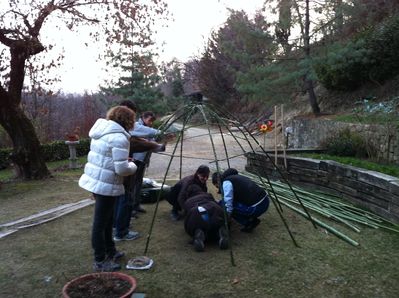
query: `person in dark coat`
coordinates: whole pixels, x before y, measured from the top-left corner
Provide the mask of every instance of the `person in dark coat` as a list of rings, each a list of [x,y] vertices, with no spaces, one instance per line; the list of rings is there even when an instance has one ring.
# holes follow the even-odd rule
[[[207,192],[207,188],[206,183],[208,179],[210,172],[209,166],[204,165],[200,165],[194,174],[183,178],[173,186],[172,186],[169,194],[165,199],[172,205],[171,216],[173,220],[178,220],[182,217],[180,213],[183,209],[184,203],[190,195],[191,190],[191,186],[196,185],[200,187],[203,192]]]
[[[221,204],[225,206],[228,217],[232,217],[236,221],[244,227],[240,231],[246,232],[250,232],[260,223],[259,216],[266,212],[269,206],[269,198],[266,191],[260,187],[253,181],[249,178],[238,174],[237,170],[229,167],[223,174],[215,173],[212,176],[212,182],[219,190],[220,192],[222,190],[223,197]],[[221,186],[222,189],[218,188]]]
[[[141,161],[134,161],[137,167],[136,175],[131,175],[124,178],[123,184],[125,189],[125,194],[118,197],[114,213],[114,226],[115,230],[114,235],[114,241],[133,240],[139,238],[139,233],[136,231],[130,230],[132,212],[135,212],[135,208],[138,205],[135,200],[135,194],[141,190],[138,187],[142,178],[143,171],[143,165]],[[130,139],[130,149],[129,156],[131,160],[134,154],[145,152],[157,152],[165,150],[165,144],[159,144],[154,141],[149,140],[143,137],[136,136],[132,136],[133,133],[137,131],[141,131],[140,124],[135,124],[135,128],[129,132],[131,136]],[[125,100],[120,103],[120,106],[125,106],[136,113],[137,107],[133,101],[129,100]]]
[[[194,249],[199,252],[204,251],[206,241],[210,239],[217,239],[220,249],[228,249],[228,235],[226,227],[225,229],[224,213],[223,209],[215,200],[211,194],[202,191],[201,187],[197,185],[192,185],[190,192],[191,197],[186,200],[184,204],[184,210],[186,215],[184,225],[186,233],[192,237],[193,237],[193,241]]]

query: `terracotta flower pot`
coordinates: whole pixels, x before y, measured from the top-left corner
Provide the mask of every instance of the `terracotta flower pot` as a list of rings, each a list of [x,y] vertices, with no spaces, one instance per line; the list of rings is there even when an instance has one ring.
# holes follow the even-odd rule
[[[66,283],[62,290],[63,298],[84,297],[115,297],[126,298],[131,296],[136,288],[137,283],[135,278],[126,274],[118,272],[102,272],[98,273],[93,273],[80,276]]]

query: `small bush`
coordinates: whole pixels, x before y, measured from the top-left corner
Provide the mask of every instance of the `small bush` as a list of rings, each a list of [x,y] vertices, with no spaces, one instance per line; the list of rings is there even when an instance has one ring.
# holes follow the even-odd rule
[[[41,145],[41,147],[42,153],[46,162],[49,161],[54,161],[66,159],[69,157],[69,151],[68,147],[65,143],[64,141],[55,141],[53,142]]]
[[[12,151],[12,149],[6,148],[4,149],[0,149],[0,169],[8,168],[7,167],[11,164],[10,163],[9,157]]]
[[[366,47],[363,39],[358,40],[344,45],[338,45],[329,52],[326,57],[317,59],[314,68],[319,80],[323,85],[325,87],[330,90],[352,90],[357,88],[369,79],[368,71],[371,65],[374,61],[372,54]]]
[[[70,155],[69,154],[69,149],[65,142],[66,141],[56,141],[41,145],[42,153],[46,162],[62,160],[68,159]],[[12,148],[6,148],[4,149],[0,149],[0,169],[3,169],[9,167],[11,163],[9,157],[12,151]],[[77,157],[83,156],[87,155],[90,149],[90,139],[80,139],[79,143],[76,147],[76,151]]]
[[[362,158],[369,158],[372,151],[369,144],[367,142],[364,137],[357,133],[352,132],[347,128],[340,131],[335,135],[331,137],[324,140],[323,145],[326,149],[326,153],[330,155],[343,156]]]
[[[90,138],[84,138],[86,139],[81,139],[79,140],[80,142],[77,146],[76,148],[78,157],[87,155],[89,153],[90,149]]]

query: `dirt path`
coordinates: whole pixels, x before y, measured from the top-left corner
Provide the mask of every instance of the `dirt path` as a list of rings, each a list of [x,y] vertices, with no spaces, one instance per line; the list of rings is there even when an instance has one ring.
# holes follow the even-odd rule
[[[176,146],[176,142],[169,143],[165,153],[157,154],[152,154],[150,165],[146,173],[146,177],[158,180],[163,179],[167,170],[167,179],[179,179],[180,171],[181,167],[181,177],[192,174],[200,164],[205,164],[210,167],[212,172],[216,171],[215,154],[219,161],[219,168],[226,168],[229,166],[226,160],[226,151],[229,158],[230,167],[233,167],[239,170],[244,170],[246,163],[244,152],[252,151],[251,146],[254,150],[258,150],[259,146],[253,140],[249,141],[252,138],[247,136],[238,131],[234,132],[234,137],[226,130],[222,135],[218,129],[211,129],[212,140],[206,127],[193,127],[185,131],[183,141],[183,157],[181,160],[182,166],[180,166],[180,154],[181,146],[180,141],[176,149],[175,153],[168,171],[168,165],[171,159],[174,149]],[[263,138],[261,135],[257,140],[263,144]],[[214,143],[215,152],[213,149],[212,142]]]

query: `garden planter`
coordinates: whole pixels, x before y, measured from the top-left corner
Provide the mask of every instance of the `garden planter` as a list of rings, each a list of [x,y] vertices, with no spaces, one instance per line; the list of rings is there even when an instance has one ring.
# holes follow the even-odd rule
[[[63,288],[62,293],[64,298],[87,297],[85,298],[103,297],[126,298],[131,297],[136,287],[136,281],[134,277],[120,272],[103,272],[99,273],[93,273],[80,276],[68,282]]]

